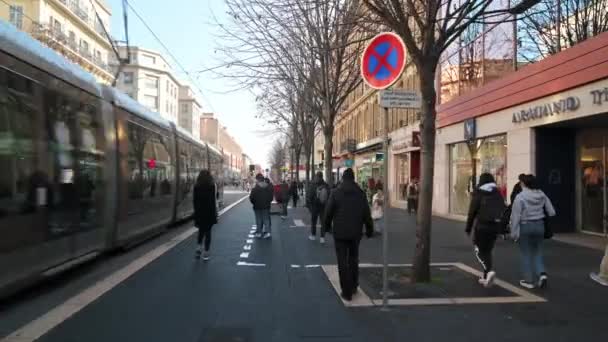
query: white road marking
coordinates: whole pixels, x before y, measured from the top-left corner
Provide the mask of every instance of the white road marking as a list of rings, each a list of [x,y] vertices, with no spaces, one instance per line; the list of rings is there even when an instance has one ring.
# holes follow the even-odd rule
[[[292,263],[291,268],[299,268],[302,266],[298,265],[293,265]]]
[[[113,288],[171,249],[191,236],[198,231],[194,226],[184,232],[133,261],[125,267],[116,271],[112,274],[76,295],[67,300],[36,319],[26,324],[17,330],[0,340],[0,342],[33,342],[75,314]],[[221,210],[218,215],[222,215],[248,198],[248,195]]]
[[[250,234],[249,233],[248,238],[254,238],[254,234]]]
[[[253,239],[247,239],[246,242],[248,244],[252,244],[253,243]]]
[[[262,267],[266,266],[266,264],[256,263],[251,263],[240,261],[236,263],[238,264],[236,265],[241,266],[247,266]]]
[[[249,252],[244,252],[240,254],[240,258],[244,258],[245,259],[249,257]]]
[[[294,222],[295,226],[300,227],[304,227],[306,226],[304,222],[302,221],[304,220],[298,219],[294,219]]]
[[[252,247],[250,246],[252,245],[246,245],[242,248],[245,249],[243,250],[250,251]]]
[[[317,268],[321,266],[319,265],[307,265],[304,267],[309,268]]]

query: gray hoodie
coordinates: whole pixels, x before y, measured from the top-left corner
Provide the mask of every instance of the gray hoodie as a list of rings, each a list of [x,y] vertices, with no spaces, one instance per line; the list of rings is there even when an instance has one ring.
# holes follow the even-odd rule
[[[544,219],[547,215],[552,217],[556,215],[555,210],[549,198],[540,190],[533,190],[524,188],[520,194],[518,194],[513,205],[511,216],[511,237],[516,240],[520,238],[521,224],[523,222],[532,221]]]

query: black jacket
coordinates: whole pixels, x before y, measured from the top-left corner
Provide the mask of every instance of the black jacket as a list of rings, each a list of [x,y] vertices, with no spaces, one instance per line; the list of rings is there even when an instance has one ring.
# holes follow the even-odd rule
[[[477,217],[479,213],[483,200],[485,196],[499,196],[504,201],[499,191],[495,186],[490,191],[482,189],[477,189],[473,192],[471,200],[467,217],[466,229],[464,230],[469,234],[472,230],[475,224],[475,229],[484,228],[486,223],[482,222],[478,222]]]
[[[259,210],[270,209],[274,194],[273,195],[273,190],[272,186],[267,183],[263,182],[258,182],[252,190],[249,197],[250,201],[253,205],[253,210]]]
[[[203,185],[195,185],[193,192],[193,198],[194,216],[195,226],[201,228],[207,227],[217,223],[217,210],[216,203],[215,186]]]
[[[329,186],[323,179],[321,182],[312,183],[308,190],[306,194],[306,205],[310,210],[319,211],[322,209],[323,205],[317,197],[317,190],[321,187],[326,187],[328,192],[330,191]]]
[[[354,240],[362,238],[363,226],[365,225],[367,236],[371,236],[373,232],[373,225],[370,208],[365,194],[357,184],[351,181],[344,181],[340,186],[331,192],[326,208],[325,215],[325,227],[332,227],[333,222],[333,233],[335,239]]]
[[[514,187],[511,193],[510,198],[510,206],[512,206],[518,194],[522,192],[522,188],[520,183],[518,182]]]

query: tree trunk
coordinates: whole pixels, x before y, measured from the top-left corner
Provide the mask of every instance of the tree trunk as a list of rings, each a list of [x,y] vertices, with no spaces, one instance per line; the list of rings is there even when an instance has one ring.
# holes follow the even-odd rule
[[[427,61],[423,61],[418,69],[420,73],[420,85],[422,101],[421,116],[421,171],[420,188],[416,230],[416,246],[413,267],[413,282],[426,282],[430,281],[430,262],[431,240],[432,214],[433,188],[436,126],[435,124],[436,114],[436,92],[434,86],[436,73],[435,68],[435,64]]]
[[[327,182],[331,188],[334,185],[332,173],[333,165],[332,150],[333,152],[333,123],[323,128],[323,133],[325,138],[324,153],[324,165],[326,182]]]
[[[300,164],[301,150],[302,148],[300,147],[295,150],[295,173],[295,180],[300,181],[300,174],[299,176]]]

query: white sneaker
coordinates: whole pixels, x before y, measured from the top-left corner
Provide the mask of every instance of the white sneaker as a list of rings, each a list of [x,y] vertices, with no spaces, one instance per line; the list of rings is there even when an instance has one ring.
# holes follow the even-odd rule
[[[316,240],[316,236],[312,235],[310,235],[309,238],[310,241],[315,241]]]
[[[608,280],[607,280],[603,278],[597,273],[591,273],[590,276],[591,279],[595,281],[601,285],[606,286],[608,287]]]
[[[478,281],[479,284],[485,287],[487,284],[487,283],[486,279],[482,278],[479,278]]]
[[[321,237],[319,241],[320,241],[321,244],[325,244],[325,238],[323,237]]]
[[[210,253],[207,251],[206,250],[203,254],[203,259],[204,261],[208,261],[210,258]]]
[[[535,284],[532,283],[524,280],[520,280],[520,286],[521,286],[528,289],[533,289],[535,288]]]
[[[488,271],[487,277],[485,281],[485,287],[492,287],[494,283],[494,280],[496,276],[496,272],[492,271],[490,271],[489,273]]]
[[[548,276],[544,273],[540,275],[538,283],[538,287],[542,289],[546,288],[547,286],[548,280]]]

